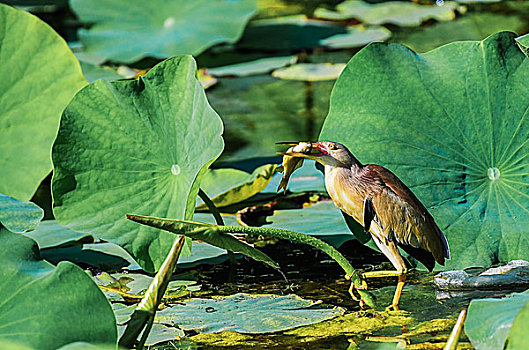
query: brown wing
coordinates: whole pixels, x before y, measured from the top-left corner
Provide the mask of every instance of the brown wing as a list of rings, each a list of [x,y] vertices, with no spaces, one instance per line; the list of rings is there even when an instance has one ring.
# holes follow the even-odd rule
[[[431,252],[436,261],[440,264],[444,264],[445,259],[450,257],[448,244],[444,235],[430,214],[425,207],[405,184],[395,175],[390,171],[379,165],[365,165],[366,175],[378,182],[377,190],[371,194],[371,201],[379,223],[382,227],[388,239],[393,239],[399,243]]]

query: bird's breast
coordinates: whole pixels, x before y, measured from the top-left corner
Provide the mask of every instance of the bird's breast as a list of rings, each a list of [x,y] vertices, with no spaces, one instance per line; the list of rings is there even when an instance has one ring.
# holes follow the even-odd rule
[[[358,222],[363,225],[363,207],[364,195],[360,189],[356,186],[350,176],[341,173],[340,170],[330,169],[326,169],[325,176],[325,183],[327,191],[336,205],[338,207],[343,211],[354,218]]]

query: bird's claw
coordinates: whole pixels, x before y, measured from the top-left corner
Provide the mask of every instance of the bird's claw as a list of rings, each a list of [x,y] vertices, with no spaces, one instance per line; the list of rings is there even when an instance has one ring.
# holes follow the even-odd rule
[[[397,311],[399,311],[400,310],[398,304],[392,304],[388,306],[385,309],[386,312]]]
[[[365,303],[361,296],[358,292],[355,291],[360,290],[367,290],[367,283],[363,276],[359,275],[359,277],[361,280],[361,285],[360,287],[356,287],[353,281],[351,283],[348,291],[352,298],[354,300],[360,303],[360,307],[364,307]],[[349,280],[353,277],[353,273],[344,277],[348,280]]]

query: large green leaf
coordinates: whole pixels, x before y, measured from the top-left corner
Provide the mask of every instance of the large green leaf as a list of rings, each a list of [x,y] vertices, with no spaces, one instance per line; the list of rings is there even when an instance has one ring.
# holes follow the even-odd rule
[[[302,299],[295,295],[278,296],[274,295],[255,295],[240,293],[231,296],[215,299],[200,299],[196,298],[188,300],[181,304],[175,304],[157,313],[157,321],[167,324],[172,324],[184,330],[195,330],[205,333],[215,333],[227,330],[245,333],[266,333],[279,331],[319,322],[345,314],[345,310],[338,307],[330,308],[318,307],[318,302]]]
[[[240,202],[262,191],[267,186],[275,172],[276,165],[267,164],[257,168],[250,174],[240,170],[228,168],[212,169],[208,170],[204,175],[201,182],[201,187],[217,207],[221,207]],[[205,207],[204,202],[198,207]]]
[[[41,182],[51,171],[50,150],[58,128],[61,113],[72,97],[86,82],[76,59],[64,41],[53,29],[33,15],[0,3],[0,63],[0,126],[0,172],[1,176],[0,192],[20,200],[29,200]]]
[[[524,349],[529,347],[529,340],[527,337],[527,328],[529,324],[529,302],[526,298],[526,302],[517,314],[513,322],[507,337],[506,344],[506,349],[509,350]]]
[[[520,311],[529,300],[529,293],[526,292],[522,293],[514,293],[505,298],[499,299],[494,298],[488,299],[477,299],[471,301],[468,311],[468,315],[465,324],[465,332],[474,347],[479,350],[494,349],[502,349],[512,325]],[[526,332],[526,328],[524,328],[523,332]]]
[[[188,54],[197,55],[213,45],[224,42],[234,42],[239,39],[247,22],[256,11],[255,0],[196,0],[192,1],[180,0],[169,1],[159,0],[144,2],[132,2],[125,0],[71,0],[70,5],[83,23],[94,24],[88,29],[79,29],[79,37],[85,46],[87,54],[95,57],[95,62],[109,60],[123,62],[134,62],[145,56],[164,58],[175,55]]]
[[[26,231],[35,229],[38,226],[44,215],[44,211],[34,203],[30,202],[21,202],[13,198],[0,193],[0,229],[2,226],[12,232],[21,233]]]
[[[492,36],[481,42],[459,42],[447,45],[423,55],[419,55],[400,45],[373,44],[362,50],[351,60],[334,87],[329,114],[324,124],[320,138],[344,143],[363,163],[376,163],[386,166],[400,177],[426,205],[447,237],[453,257],[447,262],[447,268],[464,268],[470,266],[485,266],[518,258],[529,259],[529,188],[528,184],[529,158],[528,128],[529,98],[525,92],[529,74],[529,60],[516,46],[513,33],[504,32]]]
[[[38,349],[53,349],[75,341],[83,341],[99,343],[117,343],[117,334],[115,319],[110,305],[103,294],[89,276],[76,265],[66,262],[61,263],[56,267],[40,259],[37,245],[32,239],[0,229],[0,246],[5,247],[0,255],[0,281],[0,342],[13,341]]]
[[[180,56],[163,61],[138,80],[114,82],[96,81],[79,92],[65,111],[53,150],[54,174],[52,185],[54,200],[54,212],[58,222],[78,232],[88,232],[124,247],[146,271],[153,271],[161,264],[175,238],[172,234],[133,224],[125,219],[125,214],[131,212],[180,218],[192,218],[200,175],[219,155],[223,148],[222,123],[219,117],[209,105],[202,87],[195,76],[196,68],[194,60],[189,56]]]

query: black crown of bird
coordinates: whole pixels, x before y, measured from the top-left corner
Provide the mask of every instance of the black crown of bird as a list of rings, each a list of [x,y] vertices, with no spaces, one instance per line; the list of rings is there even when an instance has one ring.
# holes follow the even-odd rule
[[[280,153],[283,157],[283,162],[279,170],[284,174],[277,191],[286,190],[289,179],[293,172],[302,165],[303,159],[312,159],[324,166],[326,190],[336,206],[363,226],[366,232],[370,233],[376,245],[395,267],[396,271],[378,271],[364,272],[361,276],[363,280],[362,288],[367,288],[366,278],[398,276],[398,282],[392,303],[388,308],[397,309],[407,273],[407,265],[398,248],[402,248],[407,253],[419,261],[432,271],[436,262],[442,265],[450,258],[449,246],[446,238],[432,216],[426,208],[407,186],[391,171],[379,165],[373,164],[362,164],[342,143],[323,141],[321,142],[278,142],[278,143],[292,146],[284,153]],[[355,293],[352,285],[349,293]]]

